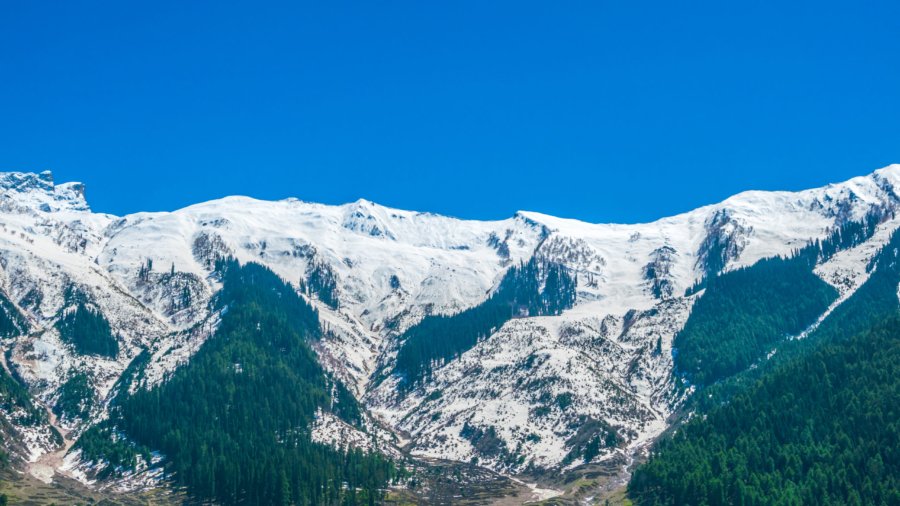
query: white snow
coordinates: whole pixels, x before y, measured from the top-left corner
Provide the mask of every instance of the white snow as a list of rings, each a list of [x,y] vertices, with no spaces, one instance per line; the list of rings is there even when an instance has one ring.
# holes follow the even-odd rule
[[[102,416],[113,384],[140,350],[149,349],[152,355],[143,386],[150,386],[190,358],[215,328],[217,317],[208,313],[208,302],[219,286],[210,275],[216,255],[232,255],[244,262],[259,261],[290,282],[300,284],[313,264],[327,265],[337,276],[340,307],[333,310],[309,294],[328,333],[315,348],[324,366],[346,382],[378,416],[408,438],[415,454],[469,461],[476,449],[459,433],[464,423],[483,428],[494,427],[507,448],[542,466],[560,466],[580,420],[593,417],[617,428],[631,451],[658,436],[679,400],[671,397],[671,339],[688,317],[694,298],[681,295],[705,274],[706,249],[712,240],[725,245],[725,269],[749,265],[764,257],[788,254],[847,220],[859,220],[872,210],[896,208],[900,164],[846,182],[800,192],[748,192],[690,212],[644,224],[593,224],[523,211],[504,221],[473,221],[388,208],[363,200],[335,207],[290,199],[274,202],[232,196],[170,212],[135,214],[119,217],[91,212],[80,183],[54,184],[51,174],[0,173],[0,287],[30,320],[32,331],[9,344],[12,362],[43,402],[52,403],[57,389],[73,370],[89,372],[100,396],[95,418]],[[396,336],[429,313],[454,313],[483,302],[508,268],[537,254],[562,262],[579,276],[578,304],[561,316],[513,320],[472,349],[435,371],[435,381],[409,396],[397,396],[393,377],[373,387],[373,374],[389,369],[397,349]],[[52,327],[66,306],[64,292],[69,285],[77,286],[106,317],[121,338],[121,352],[115,360],[77,356]],[[865,263],[898,225],[893,220],[883,224],[873,239],[818,266],[816,273],[848,297],[866,278]],[[571,395],[572,405],[560,409],[554,400],[561,394]],[[482,458],[481,463],[496,469],[509,468],[498,459]],[[35,458],[53,449],[37,443],[31,446]],[[149,259],[154,267],[147,277],[138,274]],[[667,288],[659,298],[653,292],[654,283]],[[189,292],[190,305],[181,306],[183,293]]]
[[[331,413],[320,410],[316,413],[316,419],[312,427],[311,433],[312,441],[338,448],[352,447],[367,452],[380,452],[391,457],[400,458],[402,454],[380,431],[374,430],[370,433],[365,432],[347,423]],[[368,425],[372,425],[371,420]]]

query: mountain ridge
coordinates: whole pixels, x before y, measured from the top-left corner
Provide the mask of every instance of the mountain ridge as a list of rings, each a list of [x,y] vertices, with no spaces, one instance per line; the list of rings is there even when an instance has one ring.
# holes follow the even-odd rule
[[[843,181],[800,190],[757,190],[753,189],[741,191],[719,201],[699,206],[687,211],[659,217],[650,221],[634,222],[592,222],[573,217],[557,217],[540,211],[520,209],[512,213],[511,217],[489,220],[474,218],[461,218],[450,215],[427,211],[416,211],[386,206],[363,197],[341,204],[327,204],[304,200],[294,196],[274,200],[262,199],[253,196],[236,194],[190,204],[174,210],[152,211],[137,211],[120,215],[112,213],[98,213],[114,217],[123,217],[144,214],[159,214],[176,213],[196,206],[218,201],[245,199],[249,201],[294,203],[325,208],[342,208],[354,206],[372,206],[389,211],[397,211],[422,215],[438,216],[460,221],[504,221],[518,216],[535,218],[540,217],[579,222],[583,224],[594,225],[598,224],[628,226],[652,224],[664,220],[678,217],[698,211],[735,202],[754,195],[796,195],[834,188],[852,187],[873,179],[900,179],[900,163],[894,163],[875,170],[865,175],[855,176]],[[30,182],[35,180],[48,182],[50,191],[55,187],[62,188],[79,188],[83,197],[87,185],[77,181],[55,184],[52,170],[45,170],[39,173],[24,171],[0,171],[0,190],[11,190],[23,182],[28,182],[24,185],[28,190],[37,185]]]
[[[217,258],[261,264],[297,288],[318,313],[324,335],[313,346],[324,368],[345,383],[378,423],[395,433],[384,440],[415,456],[473,462],[512,475],[543,469],[572,469],[581,464],[636,456],[661,434],[686,392],[674,388],[673,339],[684,325],[703,290],[687,293],[704,279],[772,257],[787,256],[853,222],[877,215],[879,230],[850,253],[820,263],[815,274],[847,296],[866,279],[866,262],[899,224],[892,211],[898,204],[899,164],[843,182],[801,192],[743,192],[721,202],[644,224],[595,224],[520,210],[505,220],[481,221],[393,209],[362,199],[335,207],[292,199],[268,201],[236,196],[200,203],[170,212],[136,213],[119,217],[90,211],[80,183],[53,184],[52,174],[0,173],[0,288],[31,323],[30,332],[2,342],[5,356],[42,405],[53,407],[68,380],[88,376],[97,401],[86,418],[60,420],[67,438],[77,437],[105,416],[115,384],[137,355],[148,353],[149,364],[132,388],[153,388],[186,363],[216,330],[221,318],[210,301],[222,287],[213,270]],[[557,315],[514,317],[434,369],[433,378],[411,391],[404,391],[392,371],[404,332],[431,315],[453,315],[484,303],[510,269],[536,257],[562,267],[578,281],[574,305]],[[114,357],[84,356],[61,339],[56,323],[75,306],[65,295],[73,288],[84,294],[88,308],[105,316],[120,343]],[[36,430],[25,459],[34,469],[54,449]],[[68,453],[65,464],[51,471],[89,482],[76,451]]]

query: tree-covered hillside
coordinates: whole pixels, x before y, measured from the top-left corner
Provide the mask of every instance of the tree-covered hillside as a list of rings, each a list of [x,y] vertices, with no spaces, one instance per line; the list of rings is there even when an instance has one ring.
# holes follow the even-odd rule
[[[871,262],[869,279],[807,338],[781,343],[776,354],[755,369],[747,370],[716,386],[703,389],[692,406],[697,415],[670,439],[662,440],[649,462],[635,471],[628,491],[638,504],[656,505],[775,504],[900,504],[900,322],[900,302],[897,295],[900,274],[900,233],[896,232]]]
[[[677,369],[695,383],[708,384],[746,369],[764,355],[774,344],[788,336],[799,334],[814,322],[838,296],[837,291],[815,275],[809,262],[802,255],[790,259],[776,258],[765,259],[749,267],[729,272],[710,279],[703,294],[696,303],[683,330],[676,335],[674,342],[676,350],[675,362]]]
[[[108,321],[99,311],[91,308],[83,302],[78,302],[75,308],[65,313],[56,324],[62,341],[73,345],[77,353],[85,355],[98,355],[113,358],[118,354],[119,348],[117,336],[113,334]]]
[[[628,493],[641,505],[776,505],[780,504],[887,505],[900,504],[900,319],[894,317],[882,325],[848,339],[827,344],[816,351],[781,365],[729,402],[686,424],[671,440],[663,441],[651,460],[634,473]]]
[[[860,221],[848,221],[836,228],[825,239],[813,241],[787,258],[776,257],[764,259],[751,266],[713,276],[690,289],[689,294],[705,287],[705,291],[696,303],[685,326],[674,339],[676,369],[693,383],[707,385],[741,372],[759,360],[779,342],[808,328],[838,296],[837,291],[812,272],[816,264],[828,260],[840,251],[857,246],[873,236],[880,222],[893,215],[889,212],[879,209],[869,213]]]
[[[162,384],[150,390],[141,389],[119,400],[112,410],[111,422],[139,445],[163,452],[167,472],[194,497],[226,504],[375,504],[394,473],[394,465],[378,453],[368,454],[353,449],[341,450],[310,442],[310,426],[317,410],[331,411],[350,423],[360,423],[360,407],[341,383],[326,375],[306,340],[318,338],[320,332],[317,313],[286,283],[266,268],[256,264],[239,265],[235,260],[224,260],[216,266],[224,286],[215,303],[223,312],[219,329],[184,366],[176,370]],[[92,441],[88,449],[102,447],[104,443]],[[100,428],[89,436],[101,440]]]
[[[28,327],[27,320],[21,314],[15,306],[1,290],[0,292],[0,338],[8,338],[23,334],[28,331]]]

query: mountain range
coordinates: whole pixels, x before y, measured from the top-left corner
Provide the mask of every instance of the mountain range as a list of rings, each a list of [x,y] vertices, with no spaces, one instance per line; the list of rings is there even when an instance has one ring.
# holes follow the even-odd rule
[[[0,431],[9,466],[30,480],[128,502],[153,491],[171,490],[164,500],[208,499],[223,503],[379,502],[400,496],[414,502],[455,502],[451,490],[491,489],[519,500],[588,501],[614,497],[665,437],[705,409],[697,398],[754,373],[825,330],[877,274],[891,270],[878,263],[900,227],[900,164],[846,181],[800,192],[750,191],[686,213],[643,224],[596,224],[522,211],[502,221],[477,221],[389,208],[364,200],[334,207],[292,199],[271,202],[232,196],[173,211],[115,216],[91,211],[82,183],[56,184],[51,173],[0,173],[0,329],[3,351]],[[165,395],[190,397],[192,388],[214,400],[225,388],[228,411],[212,406],[204,434],[222,425],[233,437],[219,451],[243,452],[250,458],[265,444],[317,448],[316,459],[352,458],[374,484],[343,487],[370,491],[352,498],[338,489],[304,496],[307,476],[284,475],[285,460],[270,464],[278,481],[262,495],[185,473],[215,453],[218,443],[193,453],[170,449],[202,413],[167,401]],[[277,381],[303,382],[295,411],[266,402],[252,405],[257,418],[275,420],[270,438],[258,443],[226,418],[241,412],[242,387],[255,400],[268,381],[274,392],[293,388]],[[223,463],[208,472],[213,476],[255,474]],[[450,471],[462,474],[455,484],[443,486],[439,478]],[[896,311],[898,285],[893,283],[888,303]],[[153,401],[158,418],[140,409]],[[590,486],[572,486],[575,475]]]

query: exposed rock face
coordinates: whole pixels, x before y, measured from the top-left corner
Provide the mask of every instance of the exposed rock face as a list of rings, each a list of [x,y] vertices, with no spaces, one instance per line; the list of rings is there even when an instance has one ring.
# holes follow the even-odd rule
[[[677,253],[674,248],[667,246],[663,246],[651,252],[651,260],[644,268],[644,277],[649,283],[649,287],[652,294],[659,299],[668,299],[672,298],[674,291],[674,282],[672,270],[676,260]]]
[[[89,207],[84,197],[85,188],[82,183],[68,183],[55,185],[51,171],[45,171],[39,174],[14,172],[0,173],[0,190],[3,196],[2,201],[3,205],[15,207],[9,209],[21,212],[38,211],[48,213],[58,211],[89,211]]]
[[[703,271],[707,276],[712,276],[722,271],[729,262],[739,257],[748,241],[747,236],[752,233],[752,227],[747,226],[740,220],[734,217],[732,212],[726,208],[716,211],[707,221],[706,225],[707,233],[697,253],[697,267]]]

